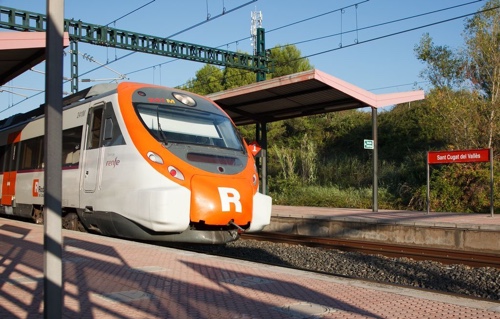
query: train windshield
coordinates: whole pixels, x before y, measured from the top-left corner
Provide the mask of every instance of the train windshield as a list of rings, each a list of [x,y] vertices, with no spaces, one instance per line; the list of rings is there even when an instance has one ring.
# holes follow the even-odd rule
[[[224,116],[203,111],[179,107],[144,104],[138,104],[135,105],[137,111],[145,125],[158,141],[165,143],[194,144],[245,151],[240,137],[230,120]]]

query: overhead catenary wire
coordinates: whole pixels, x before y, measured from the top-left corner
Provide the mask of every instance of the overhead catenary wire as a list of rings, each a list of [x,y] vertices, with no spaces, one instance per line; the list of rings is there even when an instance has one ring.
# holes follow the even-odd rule
[[[302,23],[330,14],[337,12],[341,12],[344,10],[349,8],[359,6],[357,5],[365,3],[371,0],[366,0],[354,4],[337,9],[333,10],[320,14],[307,18],[290,23],[267,31],[265,32],[269,33],[280,30],[281,29],[293,26]]]
[[[27,97],[26,95],[17,93],[11,90],[7,90],[0,88],[0,93],[3,92],[4,92],[20,96],[26,98],[24,99],[28,99],[28,95]]]
[[[119,77],[119,78],[113,80],[121,80],[126,79],[126,76],[111,68],[106,65],[106,64],[98,62],[98,61],[88,54],[83,53],[79,52],[75,52],[78,54],[82,56],[82,57],[90,62],[91,62],[95,63],[104,68],[118,75]],[[90,82],[91,80],[84,79],[86,80],[81,80],[85,82]]]
[[[365,0],[348,6],[333,10],[300,20],[275,28],[266,31],[266,34],[288,27],[305,22],[330,14],[352,7],[356,7],[360,4],[370,1],[371,0]],[[153,66],[144,67],[127,73],[127,74],[131,74],[140,72],[151,68],[157,66],[159,66],[181,60],[177,58],[169,61],[158,64],[156,64]],[[216,48],[229,47],[229,45],[234,44],[238,45],[239,42],[243,41],[248,39],[250,37],[245,37],[240,39],[223,44],[216,47]]]
[[[357,27],[354,29],[347,31],[328,35],[309,39],[283,45],[277,47],[279,48],[294,45],[306,43],[315,41],[346,34],[375,28],[387,25],[409,20],[429,15],[450,10],[480,2],[485,0],[476,0],[473,1],[457,5],[440,9],[419,14],[393,20],[372,25],[364,27],[359,28]],[[359,41],[359,36],[355,39]]]
[[[24,87],[15,86],[7,85],[2,85],[1,88],[15,89],[20,90],[24,90],[33,91],[42,92],[45,90],[39,89],[30,88]]]
[[[137,12],[141,9],[147,6],[156,1],[157,0],[151,0],[151,1],[129,12],[112,21],[105,25],[108,26],[112,24],[115,26],[116,26],[116,22],[117,22],[122,19],[132,14]],[[116,48],[115,51],[115,58],[117,57],[116,54]]]
[[[461,7],[470,5],[476,3],[486,1],[484,0],[475,0],[469,2],[445,8],[432,11],[409,17],[402,18],[369,26],[370,27],[357,28],[354,30],[342,33],[344,34],[363,30],[377,27],[407,20],[432,14],[454,9]],[[326,15],[350,8],[351,7],[355,7],[368,1],[365,1],[359,2],[352,5],[333,10],[307,18],[303,19],[281,26],[266,30],[266,34],[267,34],[289,27],[294,26],[298,24],[310,21],[314,19],[322,17]],[[339,35],[341,33],[336,33],[336,34],[319,37],[294,43],[297,44],[304,43]],[[217,47],[218,48],[231,45],[249,38],[247,37],[226,43]],[[287,45],[293,45],[292,43]],[[357,20],[356,23],[357,26]]]
[[[357,18],[357,6],[370,0],[365,0],[354,4],[309,17],[268,30],[266,30],[266,34],[316,19],[337,12],[341,12],[346,9],[354,7],[356,10],[356,28],[354,29],[337,33],[296,42],[274,47],[275,48],[280,48],[300,44],[316,41],[336,36],[341,36],[346,34],[379,27],[400,22],[430,15],[455,9],[476,3],[486,1],[484,0],[476,0],[431,11],[406,17],[384,22],[360,28],[357,27],[358,23]],[[174,59],[152,66],[145,67],[133,71],[127,72],[127,75],[136,73],[179,60],[180,59]],[[356,40],[354,44],[346,45],[348,46],[340,45],[347,48],[357,44],[373,41],[374,40],[364,40],[361,43],[358,36],[356,36]],[[232,44],[247,39],[246,37],[238,40],[227,43],[216,47],[218,48]],[[188,81],[177,86],[180,87],[187,85]],[[307,57],[315,56],[320,54],[311,54]],[[427,27],[425,26],[415,28],[417,29]],[[475,12],[465,16],[468,16],[478,12]],[[461,17],[451,18],[454,19],[458,19]],[[402,33],[408,32],[410,31],[402,31]],[[337,50],[340,48],[335,48],[333,50]],[[391,36],[390,34],[385,37]],[[398,33],[393,34],[397,35]]]
[[[352,44],[347,45],[326,50],[307,55],[293,60],[287,61],[286,63],[294,62],[296,61],[331,52],[366,43],[375,41],[409,32],[428,27],[444,23],[471,16],[481,13],[493,10],[500,8],[500,6],[490,8],[458,16],[446,19],[407,29],[376,37],[361,41],[358,41]],[[190,82],[186,82],[178,86],[181,87],[186,85]],[[203,84],[209,84],[209,82]],[[194,86],[195,89],[198,86]],[[234,76],[239,76],[238,74]]]
[[[348,45],[341,48],[335,48],[315,53],[305,56],[301,57],[300,59],[303,59],[323,54],[334,51],[340,49],[357,45],[374,41],[379,40],[401,34],[436,25],[449,22],[455,20],[471,16],[476,14],[498,9],[500,8],[500,5],[495,7],[482,10],[472,13],[466,14],[451,18],[419,26],[384,35],[382,36],[376,37]]]
[[[209,19],[200,22],[187,28],[173,34],[164,38],[165,39],[173,38],[174,37],[180,34],[195,28],[209,22],[221,17],[228,13],[230,13],[246,6],[259,0],[252,0],[250,1],[245,3],[241,5],[231,9],[213,17],[210,17]],[[106,63],[106,65],[113,63],[137,53],[138,52],[131,52],[127,54],[125,54],[125,55],[115,59]],[[82,74],[80,75],[85,75],[94,71],[100,68],[101,67],[97,67]]]
[[[134,13],[156,1],[157,0],[151,0],[151,1],[129,12],[114,20],[105,25],[106,26],[110,26],[108,25],[114,24],[118,21]]]

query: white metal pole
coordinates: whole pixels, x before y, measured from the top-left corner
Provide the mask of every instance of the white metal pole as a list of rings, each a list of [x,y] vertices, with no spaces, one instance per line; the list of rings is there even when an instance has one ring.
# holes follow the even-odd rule
[[[427,152],[427,157],[426,161],[427,167],[427,197],[426,195],[427,203],[427,214],[431,213],[430,212],[430,173],[429,156],[429,152]]]
[[[493,148],[490,148],[490,154],[489,152],[490,158],[490,202],[491,200],[490,207],[490,214],[492,218],[494,215],[494,175],[493,171],[494,167],[493,158]]]
[[[373,175],[372,198],[373,204],[372,211],[374,212],[378,212],[378,133],[377,112],[377,108],[372,107],[372,128],[373,150]]]
[[[63,298],[62,267],[62,226],[61,215],[62,181],[62,107],[63,55],[63,38],[64,0],[47,0],[47,25],[46,42],[45,113],[45,134],[44,153],[45,171],[44,184],[45,188],[44,201],[45,208],[44,215],[44,318],[62,318]]]

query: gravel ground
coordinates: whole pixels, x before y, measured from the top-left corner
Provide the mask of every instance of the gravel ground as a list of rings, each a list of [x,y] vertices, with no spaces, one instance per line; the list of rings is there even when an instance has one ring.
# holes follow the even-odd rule
[[[240,240],[221,246],[190,246],[190,248],[213,254],[218,254],[230,257],[242,258],[253,261],[312,270],[381,282],[398,284],[489,299],[494,300],[500,300],[500,269],[488,267],[476,268],[463,265],[446,265],[432,261],[418,261],[407,258],[390,258],[378,255],[367,255],[359,253],[308,247],[304,246],[284,244],[261,241]]]

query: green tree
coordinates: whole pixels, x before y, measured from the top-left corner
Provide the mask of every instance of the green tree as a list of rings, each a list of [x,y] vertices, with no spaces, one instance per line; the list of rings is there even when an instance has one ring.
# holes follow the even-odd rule
[[[303,58],[300,50],[296,46],[292,45],[277,45],[270,50],[270,54],[269,57],[274,61],[273,70],[271,76],[273,78],[296,73],[309,70],[313,68],[308,59]]]
[[[440,113],[440,109],[431,102],[436,100],[436,92],[432,91],[426,96],[426,100],[396,105],[390,112],[382,112],[379,117],[379,129],[380,135],[379,139],[380,159],[389,161],[402,162],[407,158],[416,153],[425,152],[430,148],[435,149],[441,149],[447,146],[447,140],[443,136],[448,133],[450,128],[446,126],[446,121]]]
[[[223,72],[222,82],[221,83],[223,90],[227,90],[233,88],[243,86],[249,84],[254,83],[256,79],[256,76],[253,72],[240,69],[230,68],[226,68]]]
[[[433,43],[431,37],[427,34],[423,36],[419,44],[415,48],[416,55],[419,59],[427,64],[421,75],[430,81],[439,96],[438,101],[432,101],[442,114],[445,119],[455,128],[455,137],[466,137],[462,140],[450,141],[457,147],[493,147],[499,136],[499,119],[500,105],[499,101],[500,79],[500,11],[500,0],[490,0],[475,16],[467,21],[464,34],[465,48],[453,50],[446,46],[440,46]]]
[[[425,101],[425,106],[431,116],[427,116],[428,123],[444,143],[440,148],[453,149],[484,148],[495,148],[499,147],[500,76],[500,0],[489,0],[481,10],[466,22],[464,32],[464,46],[455,50],[434,44],[429,35],[424,35],[415,49],[416,56],[427,65],[421,74],[434,86]],[[433,168],[431,177],[432,201],[432,208],[438,210],[475,212],[486,211],[488,207],[487,194],[487,171],[482,164],[448,165]],[[416,190],[410,203],[425,203],[422,187]],[[431,143],[427,145],[431,149],[440,145]],[[426,118],[423,113],[421,118]]]
[[[472,18],[468,20],[465,31],[467,67],[467,71],[468,78],[477,92],[481,94],[484,102],[480,111],[486,119],[483,124],[487,127],[487,147],[492,147],[494,140],[498,140],[500,101],[500,0],[490,0],[484,7],[482,11],[477,14]]]
[[[254,72],[233,68],[222,68],[212,65],[207,64],[195,73],[195,77],[191,79],[184,85],[180,88],[203,95],[214,93],[256,82],[256,76]],[[273,66],[273,73],[267,76],[270,78],[296,73],[312,69],[312,67],[308,60],[301,57],[301,52],[294,45],[280,46],[279,45],[269,51],[270,58],[275,62]]]
[[[223,90],[222,81],[223,76],[223,72],[217,67],[212,65],[207,64],[195,73],[197,74],[194,79],[190,79],[185,85],[181,86],[181,89],[187,90],[201,95],[206,95],[212,93],[218,92]]]
[[[426,32],[421,39],[419,44],[415,46],[415,51],[417,58],[427,64],[423,71],[421,71],[421,77],[425,78],[436,88],[442,89],[446,88],[450,89],[459,86],[464,80],[464,69],[465,61],[453,50],[447,46],[442,46],[434,44],[430,35]]]

